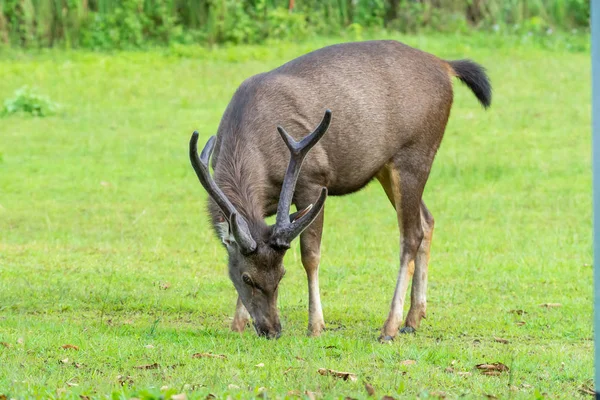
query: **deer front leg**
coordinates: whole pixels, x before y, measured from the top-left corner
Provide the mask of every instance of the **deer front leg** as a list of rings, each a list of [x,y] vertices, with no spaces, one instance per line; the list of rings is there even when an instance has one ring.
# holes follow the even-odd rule
[[[319,215],[309,227],[302,233],[300,238],[302,263],[306,271],[308,283],[309,299],[308,332],[308,336],[320,336],[325,327],[320,296],[318,271],[320,262],[320,250],[323,222],[323,218],[324,210]]]
[[[238,295],[236,309],[233,321],[231,325],[231,330],[237,332],[243,332],[248,323],[250,319],[250,316],[247,310]]]

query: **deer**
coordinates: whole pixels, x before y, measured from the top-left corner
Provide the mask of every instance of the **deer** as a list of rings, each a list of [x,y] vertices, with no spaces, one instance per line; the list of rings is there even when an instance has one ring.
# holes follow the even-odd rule
[[[228,254],[228,274],[237,292],[237,304],[231,327],[232,331],[243,332],[251,320],[257,335],[271,339],[279,338],[282,330],[277,304],[279,284],[285,274],[283,259],[294,238],[300,237],[301,262],[306,272],[308,286],[308,335],[319,336],[325,328],[319,285],[319,271],[326,196],[344,196],[358,191],[375,179],[380,183],[396,213],[399,230],[399,270],[389,311],[379,336],[380,342],[391,342],[400,333],[415,333],[426,314],[428,266],[435,219],[421,198],[443,136],[453,101],[453,78],[457,78],[472,91],[485,110],[491,105],[492,87],[484,67],[469,59],[449,61],[394,40],[373,40],[335,44],[307,53],[272,70],[249,77],[236,90],[224,112],[215,136],[210,137],[199,156],[197,151],[198,132],[194,130],[189,145],[190,160],[200,182],[208,194],[208,212],[214,231]],[[403,319],[405,299],[411,277],[410,309]],[[275,223],[268,226],[264,219],[274,215]],[[297,211],[291,213],[292,203]]]

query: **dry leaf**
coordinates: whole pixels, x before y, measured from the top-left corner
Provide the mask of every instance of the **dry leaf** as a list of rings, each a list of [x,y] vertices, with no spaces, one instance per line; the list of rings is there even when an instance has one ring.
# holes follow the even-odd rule
[[[209,353],[196,353],[192,355],[192,358],[214,358],[225,359],[228,358],[224,355],[215,354]]]
[[[66,384],[70,387],[75,387],[80,386],[76,383],[70,382],[66,382]]]
[[[185,393],[179,393],[181,394],[176,394],[171,396],[171,400],[187,400],[187,397]]]
[[[0,394],[0,400],[7,400],[7,399],[6,395],[2,394]]]
[[[149,345],[145,345],[144,347],[150,349],[154,348],[155,347],[151,344],[147,344]]]
[[[297,390],[287,391],[287,396],[292,397],[301,397],[302,395],[300,391]]]
[[[63,364],[66,364],[70,361],[68,360],[70,359],[66,358],[59,361]]]
[[[78,363],[74,362],[73,365],[75,368],[79,369],[83,367],[85,365]]]
[[[166,290],[170,288],[171,286],[172,285],[168,282],[164,282],[159,284],[159,288],[162,290]]]
[[[7,348],[9,348],[12,346],[9,343],[5,342],[0,342],[0,346],[1,345]],[[2,400],[1,397],[0,400]]]
[[[18,338],[17,340],[17,344],[22,344],[24,343],[24,339],[22,338]]]
[[[166,385],[165,385],[161,387],[160,390],[160,391],[164,391],[168,390],[169,387]]]
[[[358,379],[357,378],[356,374],[348,372],[342,372],[329,369],[319,368],[318,373],[325,376],[330,375],[340,378],[344,380],[356,381]]]
[[[401,361],[400,364],[401,365],[406,365],[404,366],[412,365],[416,364],[416,360],[412,360],[408,359],[408,360]]]
[[[512,313],[513,313],[517,315],[522,315],[527,314],[527,312],[523,310],[519,309],[515,309],[517,310],[511,310],[507,312]]]
[[[306,390],[305,393],[309,399],[310,400],[315,400],[317,396],[317,393]]]
[[[451,367],[447,367],[445,370],[446,373],[454,373],[454,368]]]
[[[366,382],[364,382],[364,386],[369,396],[373,396],[375,395],[375,391],[373,387],[370,383]]]
[[[498,397],[494,395],[490,394],[484,394],[484,395],[487,399],[494,400],[498,399]]]
[[[457,372],[457,375],[465,377],[470,376],[473,374],[470,372]]]
[[[533,386],[529,384],[525,383],[521,384],[521,387],[527,389],[532,388]]]
[[[442,399],[446,398],[447,396],[445,392],[439,391],[435,391],[430,393],[431,396],[436,397]]]
[[[293,367],[289,367],[282,373],[285,375],[293,369],[295,368]]]
[[[131,376],[126,376],[118,375],[117,378],[118,383],[122,386],[127,385],[133,385],[133,380]]]
[[[160,368],[160,365],[157,363],[152,363],[154,364],[150,364],[138,366],[134,367],[134,368],[138,369],[147,370],[152,369],[156,369]]]
[[[77,350],[78,352],[79,348],[79,347],[75,345],[70,344],[66,344],[62,346],[60,346],[64,349],[70,349]]]
[[[517,327],[518,326],[522,326],[526,324],[526,322],[524,321],[520,321],[516,322]]]
[[[560,303],[544,303],[539,305],[540,307],[551,308],[555,308],[562,307],[562,304]]]
[[[259,367],[260,368],[264,367],[264,363],[258,363],[260,364],[256,364],[255,367]]]
[[[509,344],[509,341],[506,339],[495,337],[494,336],[494,341],[500,343],[505,344]]]
[[[594,390],[589,386],[585,385],[583,385],[583,386],[579,388],[579,390],[581,393],[590,395],[595,396],[596,394]]]
[[[483,371],[482,373],[483,375],[492,376],[497,376],[501,375],[501,372],[499,371],[491,370],[489,371]]]
[[[382,398],[382,400],[395,400],[395,398],[391,396],[387,395],[384,395]]]
[[[85,395],[79,395],[80,399],[83,400],[91,400],[89,396]]]
[[[228,387],[228,389],[238,389],[241,388],[237,385],[233,384],[229,384]]]
[[[210,393],[205,397],[205,400],[209,400],[214,399],[217,397],[214,394]]]
[[[357,400],[357,399],[347,396],[343,398],[345,399],[343,400]]]
[[[295,358],[300,361],[306,361],[304,358],[297,356]]]
[[[486,372],[500,372],[509,371],[509,367],[501,363],[497,362],[496,363],[488,364],[480,364],[476,365],[476,368],[483,371],[484,374],[489,375],[497,375],[495,374],[486,374]]]

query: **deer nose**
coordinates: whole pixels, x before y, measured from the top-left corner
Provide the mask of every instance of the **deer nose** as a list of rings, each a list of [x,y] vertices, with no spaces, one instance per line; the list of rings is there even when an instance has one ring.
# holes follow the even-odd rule
[[[281,328],[280,324],[277,324],[274,328],[268,327],[264,327],[255,325],[255,327],[256,331],[259,336],[265,337],[268,339],[276,339],[280,338],[281,334]]]

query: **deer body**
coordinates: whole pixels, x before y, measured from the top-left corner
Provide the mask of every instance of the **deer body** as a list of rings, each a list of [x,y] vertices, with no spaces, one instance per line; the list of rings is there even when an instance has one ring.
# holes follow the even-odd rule
[[[427,263],[434,219],[420,199],[447,123],[453,98],[452,77],[457,76],[471,88],[484,106],[488,106],[491,98],[489,83],[481,67],[469,61],[447,62],[429,54],[394,41],[370,41],[329,46],[298,58],[276,69],[247,79],[235,93],[223,116],[216,137],[203,153],[205,163],[214,145],[212,161],[215,184],[223,193],[215,193],[203,182],[210,194],[209,209],[213,223],[229,254],[229,274],[240,295],[232,328],[241,331],[251,315],[259,334],[275,338],[281,331],[276,304],[278,283],[284,273],[282,260],[292,238],[300,234],[302,261],[307,273],[309,288],[309,334],[318,335],[324,327],[318,284],[318,274],[325,194],[346,195],[361,189],[377,177],[396,211],[400,230],[400,271],[390,312],[379,339],[392,340],[402,323],[404,299],[412,266],[414,271],[411,305],[403,331],[410,332],[418,327],[426,306]],[[304,161],[289,161],[294,142],[308,144]],[[301,140],[316,124],[325,109],[331,109],[335,121],[329,125],[331,114],[327,114],[315,132],[305,140]],[[272,227],[265,225],[264,218],[277,213],[278,223]],[[289,217],[289,206],[292,201],[300,212]],[[275,124],[283,125],[289,134],[280,130],[281,139],[275,132]],[[225,206],[219,196],[227,198],[233,207]]]

